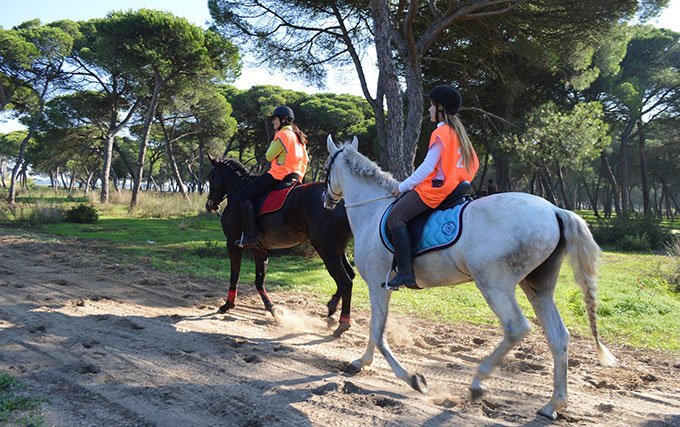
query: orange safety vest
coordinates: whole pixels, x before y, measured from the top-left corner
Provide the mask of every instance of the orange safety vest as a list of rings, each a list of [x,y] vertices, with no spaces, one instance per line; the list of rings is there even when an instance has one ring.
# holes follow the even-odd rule
[[[278,180],[282,180],[286,176],[291,173],[297,173],[300,177],[301,182],[307,168],[308,158],[305,146],[301,144],[297,136],[292,129],[288,127],[284,127],[275,134],[273,141],[280,140],[286,152],[286,158],[284,164],[279,164],[276,157],[271,162],[271,167],[268,173]]]
[[[432,146],[437,140],[441,141],[443,147],[440,159],[436,167],[425,180],[413,189],[419,194],[422,201],[428,206],[434,209],[463,181],[467,181],[471,182],[479,167],[479,162],[476,153],[473,148],[473,163],[468,171],[464,163],[459,139],[454,129],[445,124],[433,131],[428,148]],[[443,184],[439,187],[433,187],[432,182],[439,170],[443,175]]]

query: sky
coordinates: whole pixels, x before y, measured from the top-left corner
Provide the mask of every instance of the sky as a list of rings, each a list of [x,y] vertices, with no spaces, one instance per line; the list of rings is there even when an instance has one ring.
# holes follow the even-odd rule
[[[44,23],[65,19],[77,21],[104,17],[110,10],[135,10],[143,8],[163,10],[185,18],[192,23],[205,27],[211,18],[207,6],[207,0],[115,0],[110,3],[99,1],[51,0],[0,0],[0,26],[4,29],[9,29],[25,21],[38,18]],[[363,96],[359,82],[353,69],[336,70],[329,73],[327,87],[321,90],[315,87],[310,87],[299,81],[282,79],[279,72],[275,71],[270,73],[266,68],[259,66],[253,58],[245,57],[241,77],[233,84],[243,90],[258,84],[274,84],[288,89],[313,93],[320,92],[347,93]],[[680,32],[680,0],[671,0],[669,6],[661,17],[651,22],[654,25]],[[369,60],[363,65],[367,73],[369,89],[374,91],[377,73]],[[4,121],[0,115],[0,134],[22,128],[16,121]]]

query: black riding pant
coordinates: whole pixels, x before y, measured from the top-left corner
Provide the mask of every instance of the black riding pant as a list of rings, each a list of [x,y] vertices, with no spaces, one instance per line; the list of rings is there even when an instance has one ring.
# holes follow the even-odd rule
[[[292,173],[284,177],[283,180],[277,180],[270,173],[265,172],[248,183],[238,192],[238,204],[249,200],[252,201],[258,197],[272,190],[276,186],[285,182],[299,181],[299,175],[295,173]]]
[[[416,191],[411,190],[407,192],[397,201],[388,214],[387,223],[390,230],[400,226],[406,226],[408,221],[423,213],[432,209],[422,201],[419,195]]]

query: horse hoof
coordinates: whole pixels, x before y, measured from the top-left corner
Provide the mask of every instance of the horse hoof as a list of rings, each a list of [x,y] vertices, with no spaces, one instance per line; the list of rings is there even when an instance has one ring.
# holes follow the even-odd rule
[[[276,305],[268,307],[265,308],[271,313],[274,318],[278,320],[279,319],[284,315],[284,310],[280,307]]]
[[[351,363],[344,369],[345,373],[352,375],[359,374],[357,373],[361,372],[361,367],[356,365],[355,363]]]
[[[340,338],[344,332],[348,330],[351,326],[350,323],[346,322],[340,322],[337,328],[333,333],[334,338]]]
[[[485,388],[480,385],[474,385],[469,387],[469,388],[471,395],[472,400],[476,400],[482,397],[485,392]]]
[[[327,303],[328,313],[328,317],[331,317],[337,310],[339,299],[338,299],[334,297]]]
[[[218,310],[219,312],[223,314],[227,312],[229,310],[235,307],[235,306],[234,302],[230,301],[227,300]]]
[[[558,416],[557,413],[552,405],[546,405],[538,411],[538,415],[539,414],[553,421],[557,420]]]
[[[417,373],[411,377],[411,386],[416,390],[424,394],[428,393],[427,381],[425,377],[421,374]]]

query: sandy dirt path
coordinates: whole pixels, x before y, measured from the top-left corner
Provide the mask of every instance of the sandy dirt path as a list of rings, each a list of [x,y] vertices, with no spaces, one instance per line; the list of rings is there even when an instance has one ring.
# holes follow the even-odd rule
[[[116,264],[107,257],[107,250],[87,241],[44,242],[20,235],[18,231],[0,228],[0,369],[24,381],[33,395],[46,398],[42,413],[50,426],[278,426],[445,425],[460,426],[571,425],[680,426],[680,355],[649,351],[637,351],[606,343],[622,363],[616,368],[602,368],[597,361],[592,338],[573,337],[570,345],[569,404],[554,424],[535,412],[549,400],[552,387],[552,359],[539,327],[509,354],[487,382],[489,392],[479,401],[471,401],[467,390],[477,364],[501,339],[499,328],[468,325],[432,325],[418,318],[392,316],[389,325],[391,347],[404,366],[427,376],[430,393],[420,394],[395,377],[380,354],[365,371],[352,377],[343,371],[349,362],[359,357],[366,347],[369,313],[355,311],[353,328],[335,340],[322,317],[325,309],[296,293],[272,292],[271,297],[286,311],[279,322],[265,311],[251,284],[241,285],[236,308],[226,315],[214,314],[226,295],[226,283],[156,271],[140,260],[132,264]]]

